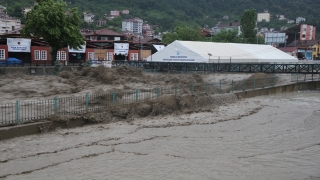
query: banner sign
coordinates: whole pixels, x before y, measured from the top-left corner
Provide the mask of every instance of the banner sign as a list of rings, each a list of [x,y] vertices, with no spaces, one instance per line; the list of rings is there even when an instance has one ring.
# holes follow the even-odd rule
[[[127,43],[114,43],[114,54],[119,55],[119,54],[124,55],[126,55],[127,57],[129,49],[129,44]]]
[[[86,53],[86,45],[80,45],[82,46],[78,49],[70,48],[72,47],[68,46],[68,52],[73,53]]]
[[[9,52],[31,52],[30,49],[31,43],[31,39],[17,38],[7,38],[8,53]]]
[[[155,50],[159,51],[165,48],[165,46],[163,45],[152,45],[157,49]]]

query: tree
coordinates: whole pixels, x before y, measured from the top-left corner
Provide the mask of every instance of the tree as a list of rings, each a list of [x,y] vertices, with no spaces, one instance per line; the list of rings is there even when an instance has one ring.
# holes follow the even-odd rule
[[[255,30],[256,26],[257,14],[255,9],[254,8],[250,8],[252,9],[245,10],[241,18],[241,30],[243,38],[245,38],[246,39],[248,43],[250,43],[254,44],[256,41],[257,31]]]
[[[178,26],[174,28],[174,32],[172,33],[170,33],[164,34],[163,38],[163,42],[167,44],[169,44],[174,41],[177,40],[194,41],[199,41],[203,40],[203,36],[202,38],[201,33],[200,28],[193,28],[182,25],[183,26]]]
[[[214,43],[215,42],[224,42],[237,43],[241,43],[242,41],[242,40],[238,35],[238,29],[228,30],[223,29],[222,31],[214,35],[212,39]]]
[[[51,55],[52,65],[56,60],[57,52],[61,49],[68,45],[72,48],[79,49],[84,43],[84,39],[81,34],[79,26],[81,22],[80,16],[76,8],[71,8],[67,14],[66,8],[67,4],[61,0],[54,2],[54,0],[36,0],[37,3],[31,11],[27,13],[26,18],[26,23],[21,32],[21,34],[25,36],[39,38],[43,38],[51,47]]]

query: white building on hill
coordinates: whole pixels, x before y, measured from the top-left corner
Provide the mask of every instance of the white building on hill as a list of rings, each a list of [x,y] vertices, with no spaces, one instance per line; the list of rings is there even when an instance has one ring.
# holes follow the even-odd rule
[[[84,12],[84,21],[88,23],[92,23],[94,21],[93,17],[94,19],[95,15],[91,13],[88,13]]]
[[[258,13],[257,16],[257,21],[260,22],[263,20],[267,21],[265,22],[270,22],[270,13],[266,12],[262,13]]]
[[[10,33],[21,29],[21,20],[19,19],[17,19],[13,17],[11,17],[5,14],[0,14],[0,34],[8,34]]]
[[[141,34],[142,32],[143,24],[143,20],[139,18],[133,18],[135,19],[130,19],[123,21],[122,22],[122,31],[124,32],[128,31],[134,33]]]

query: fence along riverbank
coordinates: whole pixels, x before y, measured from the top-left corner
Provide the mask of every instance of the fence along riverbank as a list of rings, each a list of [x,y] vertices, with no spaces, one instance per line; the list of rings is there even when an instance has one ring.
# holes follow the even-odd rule
[[[36,101],[17,101],[14,103],[0,104],[0,126],[4,126],[12,124],[16,124],[48,118],[53,115],[59,115],[76,114],[86,112],[92,112],[105,109],[108,109],[114,106],[125,107],[134,103],[155,100],[160,100],[165,97],[170,96],[202,95],[205,94],[209,95],[216,94],[231,93],[235,91],[240,91],[274,86],[277,81],[277,77],[270,77],[249,79],[245,79],[241,81],[220,81],[216,83],[197,83],[183,86],[158,87],[151,89],[140,89],[125,91],[121,91],[99,94],[87,94],[84,96],[56,97],[52,99],[48,99]]]

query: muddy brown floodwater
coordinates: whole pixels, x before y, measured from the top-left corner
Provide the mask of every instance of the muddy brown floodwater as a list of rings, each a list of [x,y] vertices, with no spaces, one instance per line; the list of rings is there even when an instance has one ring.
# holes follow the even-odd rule
[[[176,116],[155,117],[135,120],[131,122],[120,122],[109,124],[102,124],[71,129],[57,130],[53,132],[17,138],[1,141],[0,148],[0,178],[8,179],[60,179],[128,179],[132,180],[151,179],[191,180],[198,179],[204,180],[208,179],[275,179],[288,180],[295,179],[299,180],[320,179],[320,92],[298,92],[238,100],[238,102],[218,107],[211,112],[194,113]]]

